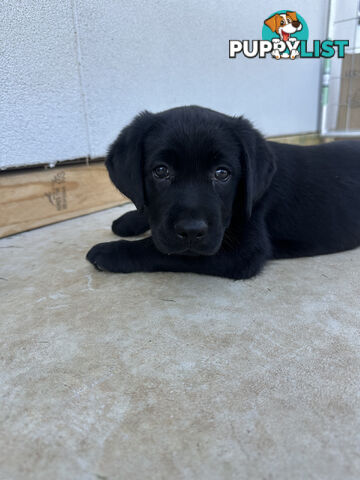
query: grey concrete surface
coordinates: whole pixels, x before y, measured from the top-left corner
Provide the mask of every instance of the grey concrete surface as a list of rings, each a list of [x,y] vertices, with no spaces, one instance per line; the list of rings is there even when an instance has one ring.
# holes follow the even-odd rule
[[[71,479],[263,479],[360,479],[360,406],[359,401],[360,347],[360,249],[331,256],[271,262],[260,277],[243,282],[189,274],[141,274],[119,275],[97,272],[84,259],[87,249],[97,242],[114,239],[109,227],[113,218],[131,207],[125,206],[0,240],[1,337],[0,408],[0,479]]]

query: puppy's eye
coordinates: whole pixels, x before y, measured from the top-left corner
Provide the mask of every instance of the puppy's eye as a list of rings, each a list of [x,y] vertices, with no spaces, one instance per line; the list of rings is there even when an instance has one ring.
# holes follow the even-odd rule
[[[156,178],[160,179],[164,179],[168,177],[169,175],[169,171],[167,167],[163,165],[162,165],[153,169],[153,173]]]
[[[284,25],[284,20],[281,20],[280,23],[280,25]]]
[[[222,181],[226,181],[230,176],[230,171],[225,168],[221,167],[219,167],[215,172],[215,178],[218,180]]]
[[[293,23],[292,22],[291,18],[289,18],[287,19],[289,23]]]

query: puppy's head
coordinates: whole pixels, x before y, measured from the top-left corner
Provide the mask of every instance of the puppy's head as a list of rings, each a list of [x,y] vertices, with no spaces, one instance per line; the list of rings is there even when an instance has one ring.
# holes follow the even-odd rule
[[[111,147],[106,163],[111,179],[118,188],[133,201],[139,210],[146,209],[149,219],[154,243],[161,252],[168,254],[191,255],[214,255],[223,243],[224,233],[233,222],[239,222],[251,216],[255,205],[267,190],[275,170],[273,155],[267,143],[248,121],[242,118],[233,118],[208,109],[192,106],[172,109],[156,114],[145,112],[136,117],[132,123],[124,129]]]
[[[287,41],[292,33],[301,30],[302,26],[301,22],[297,18],[296,12],[288,11],[283,14],[276,14],[269,18],[264,21],[264,24],[268,26],[272,31],[278,33],[282,40]]]

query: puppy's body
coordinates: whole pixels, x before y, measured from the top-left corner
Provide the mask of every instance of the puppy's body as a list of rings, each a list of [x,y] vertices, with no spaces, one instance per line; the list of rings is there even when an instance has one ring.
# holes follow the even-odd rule
[[[360,141],[340,141],[321,145],[306,147],[269,142],[276,156],[277,170],[274,176],[265,201],[267,212],[265,217],[268,233],[271,239],[274,258],[309,256],[332,253],[357,247],[360,243]]]
[[[107,163],[110,176],[117,187],[133,200],[138,209],[119,218],[113,225],[113,231],[121,236],[134,235],[151,228],[153,237],[134,242],[120,241],[96,245],[90,251],[87,258],[99,269],[117,272],[150,271],[194,272],[239,279],[248,278],[258,273],[268,259],[320,255],[354,248],[360,245],[360,142],[348,141],[305,147],[268,142],[244,118],[234,118],[200,107],[181,107],[156,114],[144,113],[122,132],[110,150]]]

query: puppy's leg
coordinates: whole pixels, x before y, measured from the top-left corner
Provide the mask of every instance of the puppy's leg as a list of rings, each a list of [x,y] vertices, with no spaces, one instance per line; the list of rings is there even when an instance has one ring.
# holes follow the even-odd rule
[[[126,213],[120,217],[112,223],[112,231],[117,235],[125,237],[128,236],[134,236],[139,235],[143,233],[149,229],[149,223],[146,215],[138,212],[137,210]]]
[[[154,245],[151,237],[145,239],[131,242],[127,241],[119,241],[97,244],[87,253],[87,259],[99,270],[126,273],[143,271],[144,272],[166,271],[177,272],[188,272],[211,275],[236,279],[244,279],[249,278],[259,273],[268,257],[266,251],[255,242],[255,247],[250,251],[226,251],[222,250],[212,256],[186,257],[188,256],[166,255],[159,252]]]

